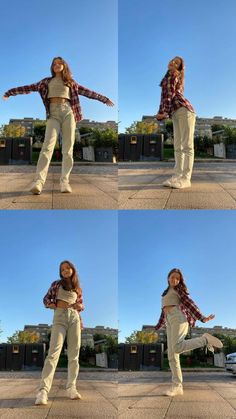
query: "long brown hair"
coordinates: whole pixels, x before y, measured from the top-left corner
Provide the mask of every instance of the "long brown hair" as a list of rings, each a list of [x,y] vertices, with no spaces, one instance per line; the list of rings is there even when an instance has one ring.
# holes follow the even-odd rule
[[[186,294],[189,294],[183,275],[180,269],[176,268],[173,268],[168,274],[167,278],[168,282],[168,286],[163,293],[162,296],[166,295],[170,287],[169,283],[169,279],[173,272],[174,273],[178,273],[180,276],[180,281],[178,286],[179,286],[183,289]]]
[[[70,261],[66,260],[65,260],[61,262],[59,267],[59,271],[60,279],[61,277],[60,283],[64,289],[68,290],[67,291],[71,290],[75,291],[78,295],[81,293],[80,283],[78,275],[75,267]],[[69,281],[62,276],[61,272],[61,268],[64,263],[66,263],[69,265],[73,272],[71,277]]]
[[[183,58],[179,56],[174,57],[177,58],[180,60],[180,64],[178,69],[175,70],[176,74],[177,72],[178,82],[179,82],[177,88],[181,90],[183,93],[184,87],[184,80],[185,66]],[[168,70],[163,78],[160,83],[161,88],[163,83],[163,82],[166,77],[171,73],[169,69]]]
[[[72,86],[73,82],[72,74],[68,64],[67,63],[62,57],[54,57],[52,61],[50,69],[51,71],[52,76],[55,77],[56,75],[53,69],[54,64],[55,60],[60,60],[63,65],[62,75],[62,79],[65,84],[70,87]]]

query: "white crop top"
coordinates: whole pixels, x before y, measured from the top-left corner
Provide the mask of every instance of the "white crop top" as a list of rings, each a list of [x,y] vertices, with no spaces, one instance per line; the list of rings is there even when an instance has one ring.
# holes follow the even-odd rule
[[[64,84],[63,80],[60,78],[55,77],[49,82],[48,87],[48,98],[59,97],[69,99],[71,98],[70,93],[70,88]]]
[[[180,303],[180,298],[178,294],[174,289],[175,288],[170,287],[166,295],[162,297],[162,307],[166,306],[175,305],[179,305]]]
[[[70,291],[64,290],[62,286],[59,286],[57,297],[57,299],[62,300],[68,303],[69,304],[74,304],[76,302],[77,298],[77,294],[76,292],[72,290]]]

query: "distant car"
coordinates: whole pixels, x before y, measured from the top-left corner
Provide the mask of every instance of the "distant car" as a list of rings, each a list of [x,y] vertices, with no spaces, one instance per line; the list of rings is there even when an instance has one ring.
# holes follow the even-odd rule
[[[234,374],[236,374],[236,352],[226,355],[225,367],[226,371],[230,371]]]

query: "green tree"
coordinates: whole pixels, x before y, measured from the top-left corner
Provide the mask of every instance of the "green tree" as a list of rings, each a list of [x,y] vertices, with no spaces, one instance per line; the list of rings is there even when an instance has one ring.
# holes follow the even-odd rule
[[[213,124],[211,127],[211,129],[212,133],[217,131],[224,130],[225,130],[226,126],[222,124]]]
[[[26,131],[25,127],[24,127],[20,125],[10,124],[6,125],[8,124],[1,126],[1,135],[7,137],[22,137],[25,135],[25,131]]]
[[[21,331],[17,330],[12,336],[7,338],[7,343],[35,343],[39,342],[40,338],[39,334],[35,332],[23,331]]]
[[[40,124],[35,124],[34,129],[34,136],[38,139],[42,141],[43,141],[44,137],[45,137],[46,123],[38,123]]]
[[[169,136],[173,136],[173,122],[171,120],[167,120],[165,123],[165,128]]]
[[[125,343],[131,344],[134,343],[141,343],[145,344],[156,343],[158,339],[158,335],[157,332],[153,331],[134,331],[130,336],[125,338]]]
[[[125,133],[130,134],[157,134],[155,133],[159,132],[159,126],[157,121],[155,120],[149,122],[141,121],[134,121],[130,126],[125,129]]]

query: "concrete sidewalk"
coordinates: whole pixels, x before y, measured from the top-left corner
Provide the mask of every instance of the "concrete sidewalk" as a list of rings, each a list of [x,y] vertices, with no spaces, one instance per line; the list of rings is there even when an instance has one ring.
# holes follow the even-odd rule
[[[119,419],[155,419],[173,418],[176,419],[202,418],[206,419],[215,418],[219,419],[236,418],[236,378],[229,373],[221,372],[208,372],[198,373],[186,372],[183,374],[184,378],[184,394],[173,398],[165,396],[162,393],[169,388],[171,377],[169,372],[118,372],[119,379],[118,392],[119,398],[118,413]]]
[[[26,166],[0,166],[0,209],[117,209],[118,205],[118,197],[117,176],[118,172],[117,165],[85,165],[82,164],[74,166],[70,179],[70,181],[73,191],[71,194],[61,194],[59,182],[61,169],[60,166],[51,166],[48,175],[43,191],[41,195],[32,195],[29,191],[30,186],[34,178],[36,167],[28,165]]]
[[[117,418],[117,408],[118,404],[117,395],[117,372],[113,373],[99,372],[100,373],[80,372],[77,387],[82,396],[82,400],[71,400],[66,397],[65,387],[67,372],[56,372],[52,388],[49,395],[49,400],[47,406],[34,406],[35,397],[41,374],[41,372],[0,372],[0,419],[50,419],[99,418]]]
[[[119,209],[236,209],[236,161],[230,161],[225,162],[221,161],[214,162],[214,161],[201,162],[197,161],[194,165],[191,188],[179,190],[167,188],[162,186],[162,182],[173,175],[174,162],[123,163],[119,163],[118,177],[119,181]]]

